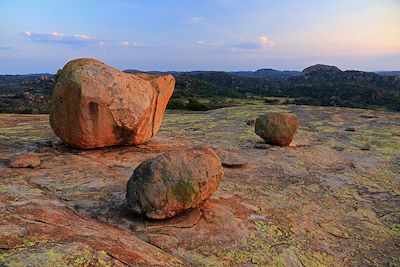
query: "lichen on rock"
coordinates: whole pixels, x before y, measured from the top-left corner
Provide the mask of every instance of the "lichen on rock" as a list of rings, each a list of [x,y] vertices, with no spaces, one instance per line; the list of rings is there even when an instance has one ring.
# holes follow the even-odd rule
[[[216,191],[223,174],[221,162],[216,154],[212,149],[205,147],[195,147],[197,148],[180,151],[173,151],[165,153],[155,158],[142,162],[135,170],[127,185],[127,199],[130,206],[133,211],[146,217],[156,219],[161,219],[171,217],[178,213],[198,207]]]

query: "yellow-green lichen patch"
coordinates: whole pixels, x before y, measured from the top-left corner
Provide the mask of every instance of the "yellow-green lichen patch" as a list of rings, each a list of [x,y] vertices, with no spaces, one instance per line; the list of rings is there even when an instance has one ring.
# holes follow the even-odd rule
[[[67,244],[57,243],[48,243],[46,244],[42,244],[38,246],[17,249],[9,252],[1,259],[0,264],[2,266],[11,266],[16,267],[21,266],[39,266],[43,267],[70,266],[112,266],[115,264],[115,260],[110,257],[103,251],[96,251],[89,247],[89,246],[78,243]]]
[[[227,261],[229,266],[232,265],[253,264],[263,266],[286,266],[286,262],[285,257],[280,250],[276,250],[277,247],[290,248],[288,247],[294,248],[296,241],[292,239],[291,235],[292,235],[291,231],[287,226],[281,225],[277,225],[273,223],[259,220],[255,222],[254,228],[250,233],[247,238],[240,240],[233,245],[219,251],[218,254],[223,260]]]
[[[318,121],[314,120],[312,121],[307,121],[303,127],[304,129],[312,132],[325,133],[332,133],[337,131],[339,129],[338,128],[337,124],[333,123],[332,121],[328,120]]]
[[[50,126],[38,126],[33,124],[25,123],[21,125],[15,125],[7,127],[0,127],[0,141],[8,141],[31,142],[36,142],[41,141],[48,140],[54,137],[54,135],[51,130]]]
[[[248,165],[241,169],[224,168],[225,175],[218,190],[209,203],[218,202],[221,208],[232,211],[238,223],[237,229],[226,220],[228,229],[218,226],[219,213],[206,222],[202,216],[194,226],[182,228],[178,227],[150,227],[141,233],[145,238],[148,233],[162,232],[175,238],[181,242],[163,246],[175,255],[175,247],[182,252],[182,258],[192,266],[288,266],[290,262],[295,266],[347,266],[370,265],[383,266],[398,265],[396,244],[399,234],[398,196],[400,192],[400,181],[397,174],[399,169],[399,114],[375,112],[376,118],[361,117],[366,111],[361,110],[324,107],[267,105],[261,101],[244,101],[238,106],[204,112],[166,111],[160,132],[149,144],[137,147],[120,147],[82,152],[40,147],[44,158],[42,168],[25,170],[4,168],[2,182],[0,189],[4,205],[16,205],[28,200],[35,205],[42,205],[50,199],[45,194],[60,198],[66,205],[99,220],[123,227],[129,227],[134,233],[143,227],[143,221],[139,218],[120,216],[126,182],[136,166],[144,160],[166,151],[187,148],[200,144],[212,146],[218,149],[231,150],[247,161]],[[260,139],[254,132],[253,120],[264,112],[292,111],[298,116],[301,125],[292,145],[287,147],[258,146]],[[19,246],[29,246],[37,250],[55,239],[45,234],[38,236],[23,230],[25,225],[33,222],[20,219],[21,227],[2,227],[3,240],[9,237],[7,232],[16,237],[14,242],[5,243],[8,249]],[[25,117],[22,124],[16,122],[23,118],[8,116],[0,125],[17,136],[24,136],[14,126],[26,132],[26,136],[38,134],[49,130],[47,120],[31,123],[32,129],[26,128],[29,121]],[[23,181],[39,185],[46,193],[30,190]],[[22,250],[10,250],[0,257],[9,259],[18,252],[26,256]],[[11,153],[20,152],[8,141],[0,141]],[[238,204],[231,207],[224,201],[233,196],[238,197]],[[177,194],[186,197],[189,191],[183,186],[176,190]],[[230,238],[231,231],[242,230],[238,238]],[[366,143],[371,143],[370,149],[362,149]],[[7,159],[9,152],[3,153],[2,159]],[[354,128],[354,132],[344,130],[350,126]],[[240,207],[242,201],[252,205]],[[97,265],[105,265],[100,259]],[[82,256],[84,266],[87,258]]]
[[[390,228],[395,235],[400,236],[400,223],[394,223],[396,224],[392,224]]]
[[[330,267],[341,266],[337,259],[336,259],[332,256],[324,252],[316,251],[312,251],[308,253],[306,252],[299,253],[299,257],[303,265],[303,266],[312,267]]]
[[[180,202],[184,204],[188,204],[192,199],[195,195],[197,193],[193,186],[191,182],[182,180],[180,180],[172,187],[172,191],[176,199]]]
[[[371,151],[379,151],[382,155],[382,159],[386,160],[390,160],[400,153],[400,126],[394,125],[387,125],[379,128],[366,126],[362,127],[355,133],[351,135],[350,143],[355,147],[359,149],[363,148],[367,144],[371,144]]]
[[[226,261],[223,261],[213,255],[205,255],[200,253],[194,252],[189,252],[191,253],[181,251],[176,254],[182,258],[183,258],[192,265],[194,266],[211,267],[222,267],[229,266]]]

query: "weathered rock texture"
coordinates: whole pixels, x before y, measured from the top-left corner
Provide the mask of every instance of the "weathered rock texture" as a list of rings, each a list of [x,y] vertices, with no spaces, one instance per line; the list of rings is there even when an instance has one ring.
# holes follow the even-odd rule
[[[255,132],[268,143],[270,144],[282,146],[289,145],[292,141],[298,129],[299,125],[298,119],[295,114],[289,113],[270,113],[258,117],[255,124]]]
[[[32,153],[23,153],[25,154],[20,154],[13,157],[10,160],[9,166],[12,168],[34,168],[40,166],[41,162],[40,158],[36,155]]]
[[[196,148],[187,150],[168,152],[157,157],[143,162],[135,170],[127,185],[127,196],[128,202],[133,211],[149,218],[160,219],[171,217],[178,213],[200,206],[206,200],[216,191],[223,175],[223,171],[221,163],[217,155],[212,149],[205,147],[198,147]]]
[[[400,113],[383,111],[292,105],[267,105],[262,101],[255,100],[246,105],[201,112],[188,112],[172,111],[164,116],[162,129],[157,136],[145,144],[84,151],[73,150],[60,144],[48,124],[48,115],[0,114],[0,266],[51,266],[79,265],[92,266],[178,266],[177,258],[188,266],[329,266],[400,266],[399,248],[400,204]],[[217,191],[200,207],[165,220],[144,220],[131,214],[126,204],[126,185],[136,166],[145,160],[169,151],[184,149],[199,144],[206,144],[238,155],[249,162],[248,167],[239,169],[224,168],[224,176]],[[296,147],[274,146],[266,150],[255,148],[254,131],[243,121],[270,112],[290,112],[297,115],[302,126],[295,138]],[[41,168],[17,169],[7,167],[10,156],[28,151],[35,151],[42,161]],[[371,152],[359,150],[367,142],[372,144]],[[344,129],[350,125],[356,128],[356,132],[347,135]],[[196,125],[197,131],[186,130],[189,125]]]
[[[220,149],[217,148],[213,150],[216,152],[220,159],[222,164],[222,166],[229,168],[241,168],[246,167],[246,166],[248,163],[248,161],[240,156],[239,154],[232,152],[228,150]]]
[[[58,74],[57,80],[53,95],[53,102],[50,117],[50,123],[55,133],[66,143],[76,148],[87,149],[115,145],[122,145],[139,144],[147,141],[158,132],[166,106],[173,92],[175,81],[172,75],[127,74],[94,59],[85,58],[69,61]]]

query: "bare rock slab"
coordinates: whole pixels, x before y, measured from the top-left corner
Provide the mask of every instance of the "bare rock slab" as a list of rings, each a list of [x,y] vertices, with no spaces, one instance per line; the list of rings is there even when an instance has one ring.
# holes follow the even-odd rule
[[[243,168],[247,166],[248,165],[248,161],[237,154],[237,153],[230,151],[218,148],[213,150],[216,152],[220,159],[222,164],[222,166],[229,168]]]
[[[127,145],[138,144],[146,142],[158,132],[166,106],[174,90],[175,78],[171,75],[127,74],[94,59],[84,58],[70,61],[58,73],[53,96],[52,109],[50,113],[50,124],[55,133],[66,143],[76,148],[87,149],[115,145]]]
[[[265,140],[267,144],[283,146],[289,145],[292,141],[298,129],[299,125],[298,119],[295,114],[291,113],[269,113],[260,116],[256,119],[255,126],[255,133]]]
[[[205,147],[197,147],[192,149],[168,152],[154,158],[142,162],[135,170],[127,185],[127,198],[130,208],[136,213],[152,219],[162,219],[171,217],[178,213],[183,212],[198,207],[205,201],[216,191],[223,176],[223,171],[221,162],[217,155],[212,149]]]

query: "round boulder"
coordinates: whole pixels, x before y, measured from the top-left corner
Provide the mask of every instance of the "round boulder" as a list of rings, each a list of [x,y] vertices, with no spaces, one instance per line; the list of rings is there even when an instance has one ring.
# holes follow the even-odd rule
[[[267,113],[269,114],[262,115],[257,118],[255,124],[255,133],[263,139],[269,144],[283,146],[289,145],[293,139],[298,129],[299,125],[298,119],[295,114],[289,113]]]
[[[152,219],[161,219],[171,217],[178,213],[183,212],[198,207],[205,201],[216,191],[223,176],[223,171],[221,162],[217,155],[212,149],[205,147],[196,147],[196,148],[180,151],[172,151],[142,162],[135,170],[127,185],[127,198],[130,208],[136,213]]]
[[[175,80],[172,75],[131,74],[122,72],[95,59],[84,58],[70,61],[57,74],[56,84],[54,90],[50,115],[50,124],[55,133],[66,143],[76,148],[87,149],[115,145],[127,145],[144,143],[158,132],[166,106],[173,92]]]

